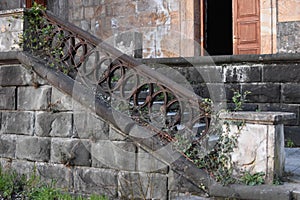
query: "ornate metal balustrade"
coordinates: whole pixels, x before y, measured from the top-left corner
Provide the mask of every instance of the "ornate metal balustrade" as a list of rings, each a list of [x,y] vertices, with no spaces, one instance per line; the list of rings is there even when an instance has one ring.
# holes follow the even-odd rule
[[[31,40],[25,41],[25,48],[48,63],[49,66],[54,67],[62,71],[72,78],[81,82],[94,89],[96,97],[105,98],[113,108],[129,115],[140,124],[150,126],[169,140],[176,140],[176,135],[182,134],[195,142],[201,140],[209,131],[209,127],[211,119],[210,105],[197,95],[166,77],[121,52],[99,39],[67,22],[62,21],[49,13],[43,12],[43,20],[39,20],[37,27],[28,27],[27,36]]]

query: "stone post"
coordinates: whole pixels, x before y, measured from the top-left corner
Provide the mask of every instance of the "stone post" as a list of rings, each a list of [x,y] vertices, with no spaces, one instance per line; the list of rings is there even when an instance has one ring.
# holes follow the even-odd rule
[[[294,113],[273,112],[233,112],[229,113],[220,113],[220,119],[224,121],[224,130],[227,130],[229,135],[236,134],[237,138],[237,145],[231,154],[233,171],[233,175],[237,177],[241,177],[245,171],[250,172],[250,174],[261,172],[265,173],[265,183],[269,184],[273,183],[274,178],[279,178],[282,176],[284,169],[285,154],[284,149],[284,122],[295,118],[296,117]]]

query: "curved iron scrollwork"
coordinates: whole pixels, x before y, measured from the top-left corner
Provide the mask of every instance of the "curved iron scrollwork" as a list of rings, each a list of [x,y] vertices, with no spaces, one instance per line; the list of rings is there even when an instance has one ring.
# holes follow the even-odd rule
[[[150,125],[166,135],[168,140],[174,140],[177,133],[193,133],[193,141],[200,141],[208,132],[211,119],[209,106],[198,96],[145,66],[128,56],[123,54],[99,39],[79,29],[68,23],[61,23],[60,20],[48,13],[43,12],[44,17],[41,22],[39,30],[35,30],[34,34],[40,40],[44,41],[42,45],[35,48],[35,54],[48,61],[49,66],[55,66],[73,78],[79,78],[84,84],[97,86],[97,91],[105,95],[115,109],[128,114],[139,123]],[[35,44],[30,43],[29,47],[39,44],[38,40]],[[47,29],[48,33],[39,32],[44,30]]]

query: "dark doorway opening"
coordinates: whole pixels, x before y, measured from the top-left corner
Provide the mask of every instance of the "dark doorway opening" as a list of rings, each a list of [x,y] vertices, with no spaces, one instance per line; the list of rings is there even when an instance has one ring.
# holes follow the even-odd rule
[[[232,13],[232,0],[204,0],[204,18],[205,16],[204,22],[205,26],[204,27],[204,33],[205,37],[204,46],[206,50],[209,55],[233,55],[233,29],[232,22],[233,18]]]

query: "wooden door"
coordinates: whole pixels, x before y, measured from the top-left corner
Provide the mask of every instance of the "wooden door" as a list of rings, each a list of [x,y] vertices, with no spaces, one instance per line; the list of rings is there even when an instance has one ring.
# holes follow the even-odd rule
[[[233,0],[233,25],[234,33],[233,42],[234,54],[260,54],[260,0]]]

